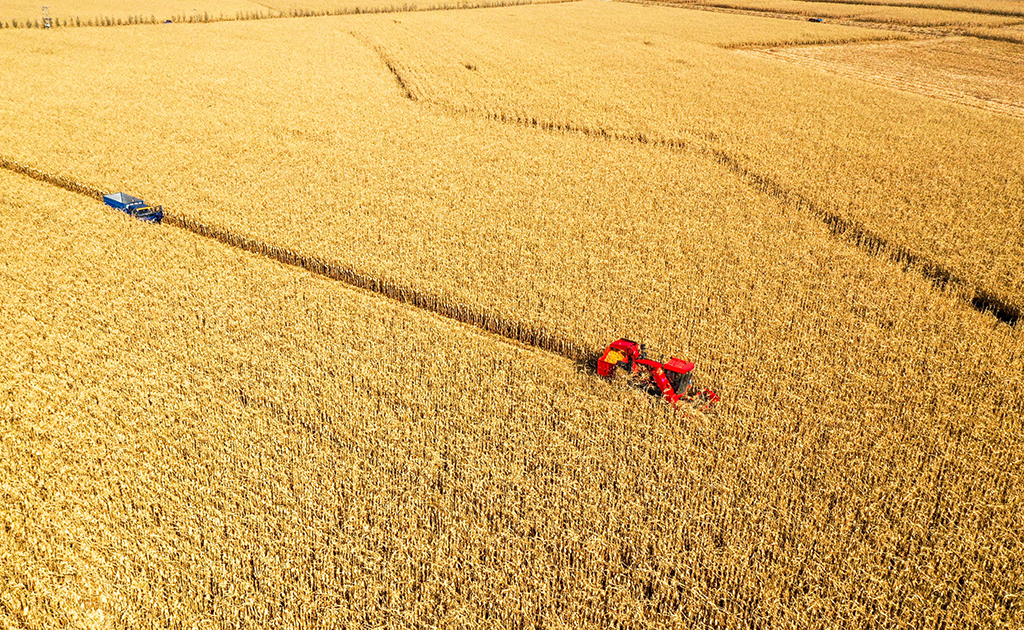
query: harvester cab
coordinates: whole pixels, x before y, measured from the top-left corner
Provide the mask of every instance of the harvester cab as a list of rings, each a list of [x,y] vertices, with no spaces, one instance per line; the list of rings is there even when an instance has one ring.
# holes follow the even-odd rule
[[[692,382],[692,372],[695,366],[692,362],[682,361],[673,357],[663,367],[666,379],[671,386],[673,393],[677,396],[684,396],[688,395]]]
[[[691,392],[694,363],[673,357],[667,362],[660,362],[647,358],[644,345],[625,339],[619,339],[608,346],[598,361],[597,370],[600,376],[612,379],[620,366],[630,379],[653,395],[661,395],[676,408],[686,404],[704,411],[720,400],[719,396],[706,387],[693,395]]]

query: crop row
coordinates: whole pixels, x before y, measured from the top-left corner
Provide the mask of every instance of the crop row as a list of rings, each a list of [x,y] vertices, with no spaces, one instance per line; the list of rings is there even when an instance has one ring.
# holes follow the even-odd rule
[[[378,54],[408,100],[436,106],[450,113],[481,116],[489,120],[547,131],[576,134],[613,141],[643,144],[678,151],[694,151],[712,158],[738,175],[744,181],[757,190],[820,219],[837,239],[876,256],[882,256],[920,274],[934,283],[936,287],[959,296],[978,311],[990,313],[1004,323],[1015,325],[1022,315],[1022,307],[1004,296],[973,283],[923,254],[891,240],[853,219],[844,216],[835,209],[828,208],[805,195],[785,187],[772,177],[753,171],[728,151],[710,144],[715,138],[710,134],[702,134],[703,142],[690,142],[680,138],[659,137],[642,132],[626,132],[593,127],[566,121],[549,121],[525,112],[480,109],[465,105],[430,99],[416,93],[413,82],[402,74],[397,63],[380,46],[358,37]]]
[[[355,6],[321,9],[290,8],[278,11],[236,12],[234,16],[226,16],[222,13],[215,15],[206,11],[192,15],[180,14],[168,19],[142,15],[115,17],[100,16],[92,18],[70,17],[52,17],[48,25],[43,19],[15,18],[0,22],[0,28],[19,28],[40,29],[47,28],[127,26],[145,24],[176,23],[212,23],[234,21],[262,20],[280,18],[323,17],[330,16],[375,14],[507,7],[534,4],[548,4],[579,1],[575,0],[460,0],[462,1],[426,4],[408,3],[402,4]]]

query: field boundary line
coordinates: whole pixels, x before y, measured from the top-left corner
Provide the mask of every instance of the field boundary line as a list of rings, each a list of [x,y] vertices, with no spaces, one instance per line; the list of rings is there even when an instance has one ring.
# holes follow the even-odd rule
[[[307,254],[252,238],[223,227],[205,223],[188,216],[171,213],[165,212],[164,223],[229,246],[275,260],[287,265],[301,268],[311,273],[347,284],[482,330],[500,337],[549,352],[579,363],[588,362],[595,352],[573,341],[517,320],[508,319],[500,315],[478,310],[464,304],[422,291],[387,278],[378,277],[321,257]]]
[[[993,41],[1018,45],[1024,45],[1024,33],[1017,35],[1001,35],[997,33],[985,32],[980,32],[976,29],[972,29],[961,34],[964,36],[968,36],[983,40]]]
[[[165,210],[162,223],[229,246],[349,285],[481,330],[511,342],[546,351],[572,361],[582,366],[589,366],[596,358],[597,352],[575,341],[524,322],[474,308],[456,301],[422,291],[388,278],[379,277],[322,257],[308,254],[241,234],[224,227],[206,223],[189,216]],[[54,175],[0,156],[0,167],[45,183],[100,201],[105,193],[100,189],[62,175]]]
[[[864,45],[868,44],[927,41],[934,41],[944,39],[950,35],[937,36],[915,35],[903,33],[869,39],[861,38],[848,38],[844,39],[834,38],[825,38],[817,40],[805,40],[797,42],[792,41],[758,42],[753,43],[747,42],[717,45],[717,47],[726,50],[757,50],[769,48],[776,49],[783,49],[806,46],[817,46],[821,47],[836,46]]]
[[[407,78],[402,75],[396,63],[384,49],[356,31],[349,30],[349,34],[366,47],[373,51],[379,58],[390,73],[398,85],[404,98],[411,101],[416,102],[420,100],[418,96],[412,90],[411,85]]]
[[[892,31],[929,38],[966,37],[1015,44],[1023,44],[1021,36],[1007,35],[979,30],[987,27],[962,24],[935,25],[927,26],[868,18],[832,18],[808,11],[775,11],[741,8],[722,2],[706,2],[679,0],[614,0],[620,2],[645,6],[653,6],[752,16],[757,17],[801,21],[820,16],[827,24],[867,29]],[[725,49],[756,49],[770,46],[776,48],[806,45],[839,45],[858,42],[871,42],[904,39],[897,37],[885,38],[849,40],[829,39],[801,42],[758,42],[718,45]],[[834,2],[830,0],[807,0],[821,4],[841,4],[879,6],[899,6],[903,8],[928,8],[924,7],[855,2]],[[1018,24],[1018,20],[986,28],[997,30]],[[996,14],[1009,18],[1017,17],[1011,14]]]
[[[881,257],[902,266],[905,271],[914,270],[940,290],[961,299],[976,311],[990,314],[1003,323],[1015,326],[1024,312],[1024,308],[998,293],[976,284],[924,255],[891,240],[861,223],[823,206],[800,193],[789,189],[772,177],[755,172],[743,164],[741,159],[723,149],[715,147],[717,137],[710,133],[696,134],[706,142],[697,143],[680,138],[661,137],[641,132],[625,132],[601,127],[593,128],[568,122],[555,122],[520,112],[492,111],[423,98],[409,90],[409,84],[383,48],[353,33],[355,37],[376,53],[404,91],[403,97],[422,105],[436,108],[447,114],[471,116],[543,131],[579,135],[602,140],[638,144],[701,155],[714,160],[735,174],[750,187],[800,211],[808,213],[822,222],[836,240],[857,248],[873,256]]]
[[[857,248],[871,255],[887,259],[902,266],[905,271],[915,270],[940,290],[963,299],[975,310],[992,315],[1000,321],[1015,326],[1024,312],[1023,308],[995,292],[974,284],[935,261],[870,229],[860,222],[828,209],[800,193],[790,190],[771,177],[754,172],[742,164],[741,160],[724,150],[678,138],[662,138],[640,132],[628,133],[577,126],[570,123],[556,123],[521,114],[488,111],[428,102],[451,113],[466,114],[500,122],[552,132],[567,133],[613,141],[644,145],[683,152],[695,153],[711,158],[735,174],[750,187],[796,209],[810,214],[821,221],[838,241]]]
[[[0,155],[0,167],[55,186],[101,201],[105,193],[101,189],[81,183],[61,175],[54,175],[20,163]]]

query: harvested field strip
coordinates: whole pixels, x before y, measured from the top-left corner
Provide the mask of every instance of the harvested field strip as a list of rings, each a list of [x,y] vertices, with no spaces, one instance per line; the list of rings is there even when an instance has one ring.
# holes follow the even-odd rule
[[[769,11],[753,9],[739,8],[727,3],[709,3],[679,2],[672,0],[615,0],[619,2],[649,6],[666,7],[768,18],[801,21],[806,21],[810,14],[781,11]],[[843,19],[831,18],[827,20],[829,24],[892,31],[911,34],[934,36],[945,36],[950,34],[949,29],[863,19]],[[834,41],[821,42],[824,43],[843,43]]]
[[[548,121],[520,112],[489,111],[437,101],[424,99],[415,93],[414,86],[404,77],[384,50],[353,33],[358,38],[373,49],[393,76],[406,99],[438,108],[451,114],[480,116],[494,121],[547,131],[576,134],[613,141],[634,143],[665,148],[670,150],[699,152],[715,160],[739,176],[751,187],[802,211],[808,212],[823,222],[835,238],[875,256],[880,256],[902,265],[906,271],[914,270],[929,280],[939,289],[958,296],[976,310],[991,314],[1003,323],[1015,326],[1024,309],[997,293],[976,285],[925,256],[890,240],[865,226],[817,203],[802,194],[787,189],[773,178],[751,171],[735,156],[712,145],[714,138],[706,135],[701,136],[707,143],[695,143],[683,139],[658,137],[647,134],[588,127],[567,122]]]
[[[742,52],[766,58],[776,59],[806,67],[826,71],[841,76],[852,78],[906,92],[943,100],[1000,114],[1024,119],[1024,105],[1014,102],[985,98],[980,98],[956,89],[897,76],[869,72],[847,64],[812,58],[792,51],[773,49],[747,49]]]
[[[271,13],[262,12],[238,14],[232,17],[222,15],[214,16],[206,14],[192,18],[188,16],[180,16],[171,21],[178,23],[211,23],[289,18],[298,18],[397,13],[495,8],[536,4],[554,4],[581,1],[579,0],[481,0],[476,2],[441,3],[422,6],[410,3],[383,6],[351,7],[317,10],[292,9]],[[82,27],[115,27],[165,23],[164,19],[140,15],[127,18],[55,18],[51,20],[51,28]],[[38,20],[18,19],[0,20],[0,28],[41,29],[44,25]]]
[[[805,0],[811,2],[825,4],[843,4],[884,6],[929,9],[991,15],[1024,17],[1024,8],[1010,8],[1003,6],[991,6],[996,3],[989,3],[984,6],[980,4],[962,5],[954,3],[932,2],[908,2],[877,0]],[[1011,4],[1005,2],[1000,4],[1004,5]]]
[[[1024,44],[1024,32],[1019,30],[999,29],[991,29],[987,30],[977,29],[972,29],[964,32],[963,34],[980,39],[1015,44]]]
[[[224,228],[203,223],[187,216],[165,211],[163,223],[186,230],[203,237],[292,266],[298,267],[315,274],[345,283],[480,329],[509,340],[547,351],[586,366],[596,359],[594,351],[573,341],[523,323],[485,312],[481,312],[465,305],[424,293],[390,279],[376,277],[333,261],[295,251],[230,231]],[[0,156],[0,167],[101,201],[104,193],[98,188],[77,182],[64,176],[48,174]]]

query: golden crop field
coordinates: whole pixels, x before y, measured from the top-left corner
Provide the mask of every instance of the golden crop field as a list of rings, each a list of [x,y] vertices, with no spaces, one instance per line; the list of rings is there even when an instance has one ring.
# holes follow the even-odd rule
[[[280,14],[287,15],[304,12],[316,14],[321,13],[329,14],[371,12],[378,10],[385,12],[398,12],[452,8],[463,8],[504,6],[524,4],[532,4],[534,0],[412,0],[405,1],[397,0],[371,0],[367,2],[358,0],[271,0],[262,4]],[[574,1],[572,0],[536,0],[537,3]]]
[[[946,37],[937,39],[925,39],[912,42],[858,44],[827,46],[799,46],[768,50],[757,50],[757,54],[765,55],[906,91],[954,101],[1024,119],[1024,56],[1019,45],[1001,41],[984,40],[968,37]]]
[[[698,41],[684,39],[685,24],[718,25],[725,32],[718,46],[775,47],[785,45],[767,33],[728,27],[748,21],[782,31],[807,27],[786,21],[648,7],[622,11],[613,23],[599,29],[601,6],[581,2],[556,15],[553,7],[512,20],[488,11],[486,18],[459,20],[421,14],[397,24],[380,21],[377,34],[367,30],[367,36],[388,42],[388,51],[424,102],[520,118],[553,120],[557,123],[703,144],[705,152],[731,161],[759,182],[770,181],[782,193],[799,196],[829,214],[845,217],[890,242],[1018,305],[1024,305],[1024,276],[1018,263],[1024,255],[1019,229],[1024,180],[1018,146],[1024,146],[1024,130],[1013,116],[996,116],[941,99],[906,94],[817,68],[802,68],[781,60],[751,60],[746,51],[710,47],[717,29],[706,25]],[[879,32],[835,26],[822,40],[840,42],[845,29],[848,37]],[[906,49],[890,47],[894,59],[919,49],[911,41]],[[591,27],[569,34],[569,23],[592,23]],[[1020,70],[1011,60],[1001,66],[1012,74]],[[814,35],[801,30],[801,37],[812,41]],[[849,48],[856,66],[857,48]],[[979,47],[964,46],[971,55]]]
[[[204,0],[200,1],[176,0],[119,0],[112,2],[108,0],[72,0],[64,2],[57,2],[47,5],[51,17],[74,24],[76,19],[79,23],[104,19],[125,19],[138,17],[162,21],[167,19],[191,20],[197,17],[234,17],[238,12],[251,14],[268,12],[266,7],[250,0]],[[0,22],[10,25],[11,18],[21,22],[27,20],[42,22],[42,3],[28,0],[4,0],[0,5]]]
[[[86,26],[112,26],[162,23],[168,20],[175,22],[210,22],[315,15],[409,11],[527,4],[531,0],[454,0],[450,1],[348,0],[296,0],[265,2],[250,0],[173,0],[121,0],[114,2],[103,0],[71,0],[67,2],[46,5],[48,15],[52,18],[54,27]],[[43,5],[33,0],[5,0],[0,3],[0,28],[17,27],[40,28],[43,24]]]
[[[707,0],[627,0],[671,7],[707,10],[719,9],[763,12],[771,15],[816,18],[827,18],[827,22],[834,20],[923,27],[987,27],[1005,25],[1019,20],[1016,16],[935,8],[924,8],[897,4],[828,2],[824,0]]]
[[[1019,0],[812,0],[824,4],[863,4],[887,6],[896,6],[951,10],[975,13],[984,13],[1024,17],[1024,8]]]
[[[32,156],[34,165],[107,188],[130,186],[201,219],[299,251],[323,254],[374,276],[404,280],[423,291],[599,344],[606,334],[601,322],[575,316],[582,309],[600,306],[604,299],[595,295],[610,273],[617,285],[632,280],[646,287],[666,281],[659,275],[641,279],[619,258],[641,255],[645,247],[660,246],[674,262],[669,274],[693,274],[687,251],[671,252],[673,231],[659,233],[658,215],[638,215],[637,199],[688,209],[694,221],[730,207],[747,213],[752,192],[698,155],[675,156],[662,151],[521,131],[477,119],[430,112],[400,97],[394,81],[375,53],[351,34],[349,29],[382,21],[369,15],[361,20],[301,20],[291,25],[263,22],[180,26],[166,46],[133,50],[151,37],[145,26],[133,30],[99,56],[63,56],[65,66],[51,70],[51,101],[29,96],[39,85],[21,84],[22,98],[8,98],[8,107],[45,107],[45,117],[24,110],[4,139],[11,157]],[[600,263],[591,257],[592,244],[616,226],[611,217],[648,226],[620,255],[601,254]],[[665,180],[666,196],[651,198],[643,192],[650,185],[633,177],[639,166]],[[97,39],[86,31],[70,30],[57,34],[70,50]],[[46,135],[45,119],[76,120],[72,135]],[[236,42],[253,41],[266,50],[266,62],[256,74],[251,51]],[[158,102],[130,97],[139,84],[165,95]],[[637,314],[664,312],[653,293]],[[614,311],[609,326],[619,327],[638,315]],[[352,60],[345,64],[301,64],[309,58]],[[512,256],[501,245],[513,238],[525,249]],[[603,212],[579,215],[581,198]],[[13,67],[32,76],[23,58],[9,57]],[[113,73],[106,69],[117,50],[125,51]],[[126,129],[111,122],[120,119],[146,121]],[[76,90],[75,101],[60,99],[60,89]],[[530,275],[519,272],[523,263],[536,267]],[[300,193],[302,205],[284,201]],[[35,34],[25,30],[10,35],[31,38]],[[787,23],[769,22],[768,27],[791,28]],[[222,29],[228,36],[218,40],[210,37]],[[584,151],[591,157],[584,163],[575,157]],[[537,7],[557,15],[557,6]],[[54,75],[68,79],[62,89]],[[694,196],[695,186],[709,192]],[[714,207],[699,208],[712,198]],[[568,272],[577,282],[564,282]]]
[[[0,31],[0,239],[0,344],[0,628],[721,627],[1020,627],[1022,586],[1024,354],[1020,329],[981,309],[974,291],[984,285],[1015,301],[1013,286],[985,275],[1018,273],[1019,167],[1012,159],[1021,119],[749,53],[749,47],[855,42],[885,57],[893,32],[617,3],[582,2],[475,10],[87,29]],[[679,411],[644,392],[597,378],[587,360],[620,335],[697,363],[697,380],[723,396],[708,413]],[[166,207],[163,225],[142,224],[91,199],[92,189],[129,192]],[[956,211],[981,224],[948,231],[949,251],[934,247],[935,213]],[[946,64],[954,49],[909,63]],[[934,260],[963,276],[941,283]],[[895,256],[897,243],[921,256]]]

